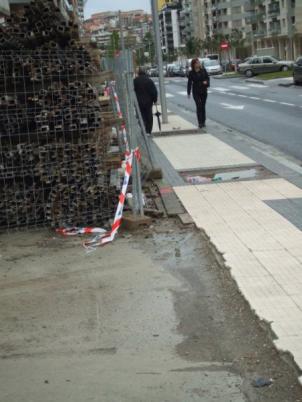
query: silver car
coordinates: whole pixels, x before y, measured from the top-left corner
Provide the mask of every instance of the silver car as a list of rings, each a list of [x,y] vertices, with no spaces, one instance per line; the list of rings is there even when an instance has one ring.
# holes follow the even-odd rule
[[[255,56],[243,63],[239,64],[238,71],[243,74],[247,77],[251,77],[254,75],[265,73],[281,71],[285,71],[289,70],[292,66],[294,62],[292,61],[279,60],[271,56]]]
[[[221,74],[223,73],[222,68],[218,61],[216,60],[205,60],[202,62],[205,68],[209,75],[214,75]]]

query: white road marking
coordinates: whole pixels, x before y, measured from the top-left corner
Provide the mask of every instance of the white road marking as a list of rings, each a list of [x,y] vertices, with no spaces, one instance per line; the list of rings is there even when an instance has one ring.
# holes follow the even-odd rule
[[[208,90],[208,94],[212,93],[214,91]]]
[[[222,92],[226,92],[230,90],[229,89],[222,87],[216,87],[212,89],[215,90]]]
[[[224,103],[220,103],[223,107],[227,109],[238,110],[243,110],[245,106],[243,105],[235,105]]]
[[[251,99],[255,100],[259,100],[262,98],[256,97],[248,97]]]
[[[253,84],[248,84],[249,87],[258,88],[266,88],[269,86],[261,84],[255,84],[257,83]]]
[[[246,95],[241,94],[237,94],[238,97],[247,98],[249,97]]]
[[[230,92],[228,92],[228,95],[235,96],[237,96],[237,94]]]
[[[166,93],[166,98],[171,98],[175,96],[175,95],[168,93]]]
[[[181,91],[176,93],[179,94],[183,96],[187,96],[187,91]]]
[[[243,90],[247,90],[250,88],[247,86],[233,85],[231,85],[231,88],[236,89]]]
[[[263,101],[271,103],[277,103],[277,101],[269,99],[262,99]]]
[[[296,106],[294,104],[285,102],[280,102],[280,104],[288,106]]]

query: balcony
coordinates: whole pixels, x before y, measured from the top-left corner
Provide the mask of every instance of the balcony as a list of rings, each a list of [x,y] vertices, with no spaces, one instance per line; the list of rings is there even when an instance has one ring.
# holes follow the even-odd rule
[[[268,15],[271,17],[280,15],[280,6],[279,2],[274,2],[276,3],[271,3],[268,8]]]
[[[269,30],[269,35],[280,35],[281,33],[281,27],[277,26],[279,27],[271,27]]]
[[[257,12],[258,11],[256,11],[246,14],[246,22],[249,24],[251,24],[263,21],[264,20],[266,15],[265,12],[261,11]]]
[[[252,35],[254,38],[258,38],[265,37],[267,34],[266,30],[262,29],[255,31],[253,31]]]

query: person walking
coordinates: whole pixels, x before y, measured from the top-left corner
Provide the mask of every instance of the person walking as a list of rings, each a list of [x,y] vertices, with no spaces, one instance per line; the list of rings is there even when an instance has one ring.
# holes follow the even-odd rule
[[[208,74],[205,68],[200,62],[198,58],[194,58],[191,63],[191,70],[188,77],[187,92],[189,98],[190,98],[192,89],[194,101],[196,105],[196,109],[199,128],[206,128],[206,110],[207,90],[210,85],[210,79]]]
[[[145,128],[147,134],[151,134],[153,126],[153,119],[152,106],[156,103],[158,98],[158,94],[157,89],[154,83],[146,74],[144,68],[139,68],[138,75],[134,80],[134,90],[135,90],[139,106],[144,123]]]

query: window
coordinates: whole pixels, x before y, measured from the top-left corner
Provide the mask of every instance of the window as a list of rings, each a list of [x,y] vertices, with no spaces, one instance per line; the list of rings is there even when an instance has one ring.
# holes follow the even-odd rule
[[[250,64],[258,64],[262,61],[258,58],[254,58],[250,60],[249,63]]]
[[[268,57],[264,57],[263,59],[263,63],[273,63],[273,60],[272,59]]]

